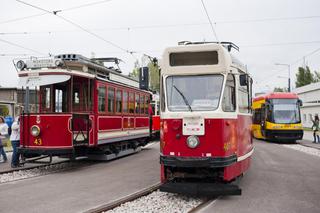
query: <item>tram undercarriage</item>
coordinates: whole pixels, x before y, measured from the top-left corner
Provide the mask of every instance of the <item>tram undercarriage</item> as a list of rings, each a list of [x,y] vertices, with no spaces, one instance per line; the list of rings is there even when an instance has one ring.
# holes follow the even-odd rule
[[[146,145],[149,141],[149,138],[135,140],[129,141],[117,142],[104,145],[96,146],[98,147],[77,146],[73,148],[67,149],[36,149],[24,148],[22,147],[18,149],[21,154],[22,160],[21,164],[30,163],[47,164],[52,163],[53,157],[56,156],[60,158],[68,158],[72,160],[75,160],[80,157],[84,157],[90,160],[97,160],[106,161],[122,157],[128,155],[136,153],[141,151],[141,147]]]
[[[167,180],[160,188],[161,191],[174,193],[185,194],[193,196],[209,196],[232,195],[241,195],[241,189],[234,183],[237,178],[231,181],[223,181],[224,172],[224,168],[192,168],[170,167],[164,167],[165,172]]]

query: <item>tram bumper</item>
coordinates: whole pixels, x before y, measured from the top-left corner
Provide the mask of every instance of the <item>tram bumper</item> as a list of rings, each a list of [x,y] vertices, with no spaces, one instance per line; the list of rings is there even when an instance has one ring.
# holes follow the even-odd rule
[[[193,157],[185,157],[165,156],[160,156],[160,163],[164,165],[164,166],[175,167],[186,167],[195,168],[193,167],[217,168],[226,167],[231,165],[237,162],[237,156],[235,155],[230,155],[232,156],[224,157],[203,157],[199,158]]]
[[[210,183],[194,182],[190,183],[190,182],[185,183],[181,182],[182,183],[176,182],[167,182],[160,186],[160,191],[165,192],[176,193],[193,196],[211,196],[232,195],[241,195],[241,189],[236,185],[228,183],[229,184],[219,183]]]
[[[277,140],[301,140],[303,137],[303,130],[266,130],[266,137],[269,138]]]
[[[49,155],[56,156],[65,155],[69,155],[73,153],[73,149],[72,148],[70,149],[36,149],[21,147],[19,147],[18,150],[21,154],[28,158],[30,157],[34,157],[42,155],[46,155],[51,156]]]

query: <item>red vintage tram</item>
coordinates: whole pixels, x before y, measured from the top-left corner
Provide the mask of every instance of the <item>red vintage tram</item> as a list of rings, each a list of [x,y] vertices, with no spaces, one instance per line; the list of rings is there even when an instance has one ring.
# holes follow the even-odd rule
[[[160,128],[160,106],[159,95],[157,94],[153,94],[151,103],[152,109],[152,131],[153,137],[158,138],[159,138]]]
[[[179,46],[168,48],[164,51],[162,65],[160,102],[161,106],[160,158],[161,168],[161,180],[163,184],[160,189],[161,191],[198,195],[241,195],[241,189],[233,182],[249,169],[251,157],[254,149],[250,130],[252,122],[251,107],[251,89],[252,81],[243,65],[234,57],[230,54],[231,48],[237,48],[233,43],[227,42],[216,43],[212,42],[182,42]]]
[[[139,88],[139,82],[124,75],[117,69],[103,66],[105,62],[113,61],[117,62],[117,58],[104,58],[90,59],[74,54],[66,54],[44,59],[33,58],[26,60],[19,60],[16,64],[21,85],[28,87],[35,87],[38,92],[37,99],[39,104],[36,113],[29,113],[28,104],[21,116],[21,144],[20,151],[25,157],[44,156],[65,156],[69,157],[88,156],[95,159],[110,159],[139,151],[141,146],[145,145],[148,141],[151,133],[149,107],[152,93]],[[28,101],[28,92],[26,97]]]

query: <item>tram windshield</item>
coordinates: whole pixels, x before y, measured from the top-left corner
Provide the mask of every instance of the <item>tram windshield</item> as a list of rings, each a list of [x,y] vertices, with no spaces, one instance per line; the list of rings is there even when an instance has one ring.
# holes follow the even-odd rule
[[[223,82],[223,75],[198,75],[196,76],[170,76],[166,78],[166,86],[168,109],[171,111],[201,111],[214,110],[218,108]]]
[[[92,111],[92,90],[93,84],[92,80],[87,79],[78,77],[74,77],[74,78],[68,81],[49,85],[44,85],[40,87],[40,113],[55,113],[78,112],[88,112]]]
[[[284,124],[297,123],[301,122],[300,115],[300,113],[298,101],[297,99],[274,99],[272,100],[273,108],[273,116],[272,116],[275,123],[280,123]]]

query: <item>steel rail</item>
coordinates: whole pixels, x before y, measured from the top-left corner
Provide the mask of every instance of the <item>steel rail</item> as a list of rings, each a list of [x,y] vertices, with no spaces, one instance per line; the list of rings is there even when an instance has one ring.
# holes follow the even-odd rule
[[[162,184],[159,182],[155,184],[141,190],[128,195],[116,200],[110,202],[106,204],[93,208],[86,211],[83,213],[99,213],[113,209],[127,202],[129,202],[135,200],[139,198],[147,195],[157,190]]]

